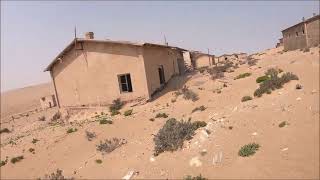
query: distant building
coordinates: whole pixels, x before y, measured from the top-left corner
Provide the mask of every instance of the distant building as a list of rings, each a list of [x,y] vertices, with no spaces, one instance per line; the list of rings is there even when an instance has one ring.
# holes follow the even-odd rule
[[[54,86],[58,106],[62,107],[83,106],[105,104],[110,104],[114,99],[119,98],[123,100],[132,100],[140,98],[149,99],[156,92],[160,89],[175,75],[182,74],[185,70],[185,64],[183,58],[183,49],[175,47],[164,45],[148,43],[134,43],[125,41],[95,40],[92,32],[86,33],[86,38],[75,38],[52,62],[45,70],[50,72]]]
[[[40,103],[41,107],[43,110],[54,107],[57,105],[56,102],[54,95],[48,95],[50,96],[41,97],[40,99]]]
[[[306,20],[303,19],[303,21],[290,27],[283,30],[282,30],[284,49],[285,51],[298,49],[307,48],[311,47],[316,46],[320,43],[319,39],[320,35],[319,32],[320,16],[316,15]]]
[[[278,43],[276,44],[276,48],[283,46],[283,38],[280,38]]]
[[[213,55],[208,54],[200,52],[201,51],[190,51],[190,53],[191,61],[192,65],[195,69],[203,67],[207,67],[211,66],[215,64],[215,56]]]
[[[234,53],[232,54],[224,54],[216,58],[217,60],[217,62],[222,62],[229,61],[238,60],[245,59],[247,57],[247,53]]]

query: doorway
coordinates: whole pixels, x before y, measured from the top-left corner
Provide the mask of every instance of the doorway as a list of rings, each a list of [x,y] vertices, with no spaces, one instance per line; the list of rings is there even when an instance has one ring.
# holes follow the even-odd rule
[[[165,83],[165,77],[163,65],[161,65],[158,67],[158,71],[160,80],[160,85],[166,84]]]

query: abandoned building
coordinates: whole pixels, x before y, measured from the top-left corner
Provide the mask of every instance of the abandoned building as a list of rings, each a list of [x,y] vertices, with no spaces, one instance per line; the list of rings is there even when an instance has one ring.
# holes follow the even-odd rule
[[[240,52],[242,53],[225,54],[222,55],[216,58],[217,60],[217,62],[222,62],[235,60],[248,58],[247,57],[247,53]]]
[[[184,49],[165,45],[146,43],[135,43],[124,41],[98,40],[94,39],[93,31],[85,34],[85,38],[75,38],[48,66],[44,71],[50,71],[58,107],[64,107],[98,105],[106,105],[111,103],[115,99],[120,98],[125,101],[141,98],[149,99],[157,90],[161,88],[174,76],[184,73],[185,69],[185,64],[183,58],[183,53]]]
[[[215,57],[216,56],[205,53],[203,53],[199,51],[190,51],[191,64],[195,69],[203,67],[207,67],[211,66],[215,64]]]
[[[318,45],[320,41],[319,42],[320,33],[319,35],[320,30],[319,29],[320,19],[320,15],[314,15],[314,16],[306,20],[303,18],[302,22],[299,23],[287,28],[283,30],[282,29],[283,41],[284,49],[285,51],[313,47]]]
[[[40,98],[40,103],[42,110],[43,110],[54,107],[58,104],[56,104],[55,96],[53,95],[48,95],[50,96],[45,96]]]
[[[280,38],[278,43],[276,44],[276,48],[283,46],[283,38]]]

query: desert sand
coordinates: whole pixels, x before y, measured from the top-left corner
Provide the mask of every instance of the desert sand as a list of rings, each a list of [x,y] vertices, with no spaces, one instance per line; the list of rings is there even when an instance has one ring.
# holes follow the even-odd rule
[[[196,72],[176,77],[170,81],[168,85],[153,101],[133,106],[135,102],[127,104],[120,110],[122,114],[108,117],[112,120],[114,124],[100,124],[95,120],[94,116],[102,112],[110,114],[107,106],[94,109],[84,109],[73,113],[65,125],[49,125],[50,118],[58,109],[54,108],[12,121],[1,124],[1,128],[8,128],[11,132],[1,134],[1,161],[8,156],[9,160],[7,164],[1,167],[1,178],[5,179],[14,178],[41,178],[59,169],[63,170],[63,175],[67,177],[97,179],[121,179],[130,171],[134,171],[133,179],[180,179],[189,175],[196,176],[200,174],[207,179],[220,178],[291,179],[319,179],[319,46],[307,52],[299,51],[283,52],[281,48],[270,49],[253,56],[258,59],[257,65],[249,67],[248,64],[243,64],[233,72],[225,72],[223,79],[211,80],[209,74]],[[199,120],[207,122],[207,126],[197,130],[195,135],[190,141],[186,141],[182,149],[172,152],[164,152],[154,158],[153,153],[154,146],[153,137],[169,118]],[[300,79],[291,81],[281,88],[261,97],[254,97],[251,101],[241,102],[242,97],[248,95],[253,97],[253,93],[259,86],[256,82],[256,78],[263,75],[265,71],[272,67],[277,67],[286,72],[294,72]],[[21,90],[19,97],[11,98],[1,95],[1,105],[7,108],[5,114],[34,107],[31,102],[39,101],[37,97],[32,100],[31,94],[38,95],[50,91],[50,86],[29,92]],[[102,140],[114,137],[126,139],[127,143],[107,154],[103,155],[96,150],[96,145]],[[199,95],[199,100],[195,102],[178,97],[175,102],[170,101],[175,98],[174,92],[180,89],[184,84]],[[258,143],[261,147],[254,155],[247,157],[239,157],[238,152],[243,145],[253,142]],[[160,112],[168,113],[168,118],[157,118],[153,121],[148,120]],[[91,141],[87,140],[85,131],[95,132],[97,136]],[[24,156],[23,160],[14,164],[10,162],[11,157]],[[233,80],[238,75],[246,72],[253,73],[249,77]],[[124,117],[123,111],[133,108],[133,115]],[[203,111],[192,112],[193,109],[202,105],[208,108]],[[277,126],[283,121],[289,122],[286,126],[281,128]],[[66,133],[70,127],[77,128],[76,132]],[[304,88],[297,90],[295,84],[301,84]],[[35,148],[35,154],[28,152],[29,148]],[[102,159],[102,164],[95,163],[95,159]],[[221,88],[221,93],[213,92],[216,88]],[[38,120],[42,115],[46,117],[45,121]],[[39,139],[36,144],[31,143],[34,138]],[[204,129],[210,130],[210,134],[205,133]],[[189,163],[193,159],[196,164]],[[219,161],[212,162],[218,157]],[[206,150],[207,154],[200,153]],[[228,87],[223,87],[224,82]]]

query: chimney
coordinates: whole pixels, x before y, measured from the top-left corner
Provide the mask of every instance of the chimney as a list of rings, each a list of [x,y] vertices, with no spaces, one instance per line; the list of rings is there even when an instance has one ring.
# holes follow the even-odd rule
[[[85,39],[94,39],[94,33],[92,32],[86,32],[85,35]]]

